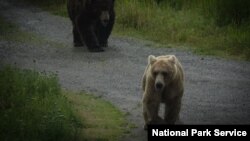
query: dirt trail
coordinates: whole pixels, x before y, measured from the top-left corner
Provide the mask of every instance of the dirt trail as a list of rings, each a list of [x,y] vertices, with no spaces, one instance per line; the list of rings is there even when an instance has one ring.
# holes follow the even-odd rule
[[[85,47],[81,48],[76,48],[72,47],[72,43],[71,24],[69,19],[52,15],[37,8],[16,4],[12,4],[5,0],[0,0],[0,15],[19,26],[24,32],[31,32],[47,41],[41,45],[23,44],[6,41],[0,41],[0,62],[15,64],[20,67],[25,68],[30,68],[42,71],[47,71],[57,73],[61,84],[64,88],[75,91],[86,91],[102,97],[112,103],[124,112],[128,112],[128,119],[137,126],[129,135],[121,140],[134,141],[146,140],[147,136],[145,131],[142,128],[143,123],[140,103],[142,95],[141,84],[141,78],[145,67],[147,63],[147,56],[151,54],[155,55],[170,54],[175,54],[182,63],[186,75],[185,86],[185,90],[182,109],[180,116],[182,124],[250,124],[250,63],[241,61],[230,61],[208,57],[203,57],[195,55],[191,53],[175,49],[159,48],[154,48],[154,43],[129,38],[111,37],[109,42],[110,46],[104,53],[89,53]]]

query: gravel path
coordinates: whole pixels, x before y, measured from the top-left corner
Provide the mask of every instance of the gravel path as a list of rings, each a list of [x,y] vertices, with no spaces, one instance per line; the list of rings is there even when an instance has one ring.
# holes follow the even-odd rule
[[[151,54],[155,55],[170,54],[175,54],[182,63],[186,76],[182,110],[180,116],[180,123],[185,124],[250,124],[250,63],[242,61],[229,61],[212,57],[198,56],[186,51],[166,48],[154,48],[155,44],[151,42],[129,38],[112,36],[110,39],[110,46],[102,53],[89,53],[85,47],[81,48],[76,48],[72,47],[72,36],[71,31],[72,27],[69,19],[52,15],[37,8],[20,4],[16,4],[10,3],[6,0],[0,0],[0,15],[19,26],[22,31],[29,32],[40,37],[44,42],[40,44],[17,43],[8,41],[0,41],[0,62],[11,64],[15,64],[22,68],[31,68],[41,71],[45,71],[57,73],[61,84],[64,88],[74,91],[86,91],[102,97],[112,103],[124,112],[128,113],[128,119],[137,126],[129,135],[121,140],[134,141],[146,140],[147,136],[142,127],[143,123],[142,113],[140,102],[142,97],[141,82],[141,78],[147,63],[147,56]]]

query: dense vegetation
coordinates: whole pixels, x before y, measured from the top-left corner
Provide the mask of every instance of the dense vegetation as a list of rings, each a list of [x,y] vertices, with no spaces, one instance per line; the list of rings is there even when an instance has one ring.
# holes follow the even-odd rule
[[[192,48],[194,52],[209,55],[217,55],[227,57],[250,60],[250,26],[249,22],[250,14],[250,1],[246,0],[161,0],[158,4],[153,0],[125,0],[117,2],[117,26],[116,31],[122,34],[141,37],[165,44],[172,44],[172,46],[188,46]]]
[[[194,52],[207,55],[216,55],[228,58],[250,60],[250,0],[116,0],[116,9],[117,17],[115,29],[115,33],[120,35],[133,36],[150,40],[161,43],[169,47],[183,46],[192,48]],[[38,0],[26,0],[38,5],[39,5],[55,14],[67,16],[66,5],[66,0],[55,0],[51,1],[47,0],[42,1]]]
[[[62,95],[60,86],[59,85],[56,76],[51,74],[46,75],[38,73],[33,71],[25,70],[21,70],[13,68],[8,67],[0,69],[0,136],[0,140],[5,141],[11,140],[12,141],[18,140],[21,141],[31,140],[42,141],[48,141],[59,140],[64,141],[73,140],[76,138],[77,132],[80,128],[82,124],[79,120],[73,113],[72,107],[64,96]]]
[[[71,141],[94,140],[104,140],[115,141],[124,134],[129,132],[129,130],[133,126],[127,122],[123,113],[118,110],[108,102],[101,99],[85,93],[74,93],[67,91],[62,91],[57,79],[56,75],[36,72],[29,70],[22,70],[11,67],[0,68],[0,141]]]

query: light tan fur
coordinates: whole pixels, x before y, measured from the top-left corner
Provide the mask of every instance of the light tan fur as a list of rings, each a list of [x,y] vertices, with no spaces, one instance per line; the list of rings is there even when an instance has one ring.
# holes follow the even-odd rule
[[[144,126],[145,130],[148,124],[153,124],[157,123],[161,119],[158,114],[159,110],[160,103],[165,103],[164,124],[174,124],[179,117],[179,113],[181,108],[181,100],[183,95],[184,89],[183,84],[184,86],[184,75],[183,71],[182,66],[176,56],[172,55],[159,56],[157,57],[150,55],[148,58],[148,64],[143,75],[142,84],[142,88],[144,92],[142,101],[143,109],[143,115],[145,123]]]

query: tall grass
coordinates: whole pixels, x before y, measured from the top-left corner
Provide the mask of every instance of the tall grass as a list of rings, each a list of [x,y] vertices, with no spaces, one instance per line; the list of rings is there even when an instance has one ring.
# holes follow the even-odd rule
[[[39,73],[31,70],[22,70],[11,67],[5,67],[0,69],[0,140],[3,141],[70,141],[93,140],[104,140],[115,141],[127,133],[132,126],[125,120],[125,115],[110,103],[99,98],[85,93],[74,93],[67,91],[62,91],[56,76],[52,74]]]
[[[163,0],[158,3],[154,0],[119,0],[116,4],[117,21],[115,31],[124,35],[135,36],[144,38],[165,44],[174,44],[174,46],[188,46],[192,48],[194,52],[207,55],[216,55],[228,58],[243,59],[250,60],[250,23],[249,19],[250,15],[250,1],[246,0],[219,0],[221,1],[213,0]]]
[[[248,0],[163,0],[165,1],[160,4],[163,5],[167,5],[175,9],[190,9],[195,10],[199,9],[203,12],[201,14],[209,16],[215,19],[217,24],[221,26],[224,25],[233,24],[240,25],[246,23],[244,22],[249,22],[250,15],[250,11],[249,7],[250,5],[250,1]]]
[[[33,71],[25,70],[20,70],[13,68],[8,67],[0,70],[0,136],[0,140],[5,141],[16,141],[14,140],[23,141],[29,140],[38,141],[50,141],[59,140],[63,141],[74,140],[81,125],[77,117],[73,113],[71,106],[65,97],[61,95],[61,90],[56,77],[53,75],[47,75],[38,73]]]

